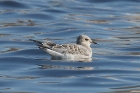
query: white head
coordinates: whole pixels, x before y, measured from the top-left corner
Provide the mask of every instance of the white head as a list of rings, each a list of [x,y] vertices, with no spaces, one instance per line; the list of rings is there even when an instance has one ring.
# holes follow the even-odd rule
[[[84,35],[80,35],[77,39],[77,44],[79,44],[85,46],[90,47],[91,42],[92,43],[97,44],[97,43],[91,40],[88,36]]]

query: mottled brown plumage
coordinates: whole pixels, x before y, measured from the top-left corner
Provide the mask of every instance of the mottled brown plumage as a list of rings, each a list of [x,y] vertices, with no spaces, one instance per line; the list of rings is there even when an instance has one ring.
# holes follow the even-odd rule
[[[29,39],[37,43],[37,46],[42,50],[43,50],[52,56],[53,59],[72,59],[77,58],[75,59],[80,58],[78,59],[83,58],[91,58],[92,56],[92,50],[90,46],[90,45],[93,41],[87,36],[86,35],[82,35],[78,37],[77,40],[76,44],[56,44],[52,42],[48,41],[41,42],[41,41]]]

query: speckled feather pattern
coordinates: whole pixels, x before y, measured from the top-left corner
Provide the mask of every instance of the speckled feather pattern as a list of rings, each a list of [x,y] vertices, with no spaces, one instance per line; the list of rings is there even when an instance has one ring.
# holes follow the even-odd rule
[[[81,55],[90,56],[89,54],[92,52],[91,49],[87,49],[87,48],[80,45],[74,44],[66,44],[58,45],[60,44],[53,45],[46,44],[41,44],[43,45],[38,47],[42,49],[43,48],[44,48],[48,47],[48,45],[49,45],[49,50],[50,49],[54,51],[58,52],[62,54],[77,54]]]
[[[47,40],[43,42],[36,40],[29,39],[32,41],[36,42],[38,47],[42,50],[43,50],[49,54],[50,54],[53,59],[76,59],[87,58],[91,58],[92,56],[92,50],[90,46],[91,42],[93,42],[89,37],[85,35],[82,35],[77,38],[77,41],[74,45],[73,43],[67,44],[56,44],[50,41],[47,41]]]

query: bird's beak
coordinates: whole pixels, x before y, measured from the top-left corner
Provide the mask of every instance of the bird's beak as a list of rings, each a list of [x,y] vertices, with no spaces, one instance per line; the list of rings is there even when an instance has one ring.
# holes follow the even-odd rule
[[[97,44],[97,42],[93,41],[92,42],[92,43]]]
[[[98,43],[93,40],[91,40],[91,43],[96,44]]]

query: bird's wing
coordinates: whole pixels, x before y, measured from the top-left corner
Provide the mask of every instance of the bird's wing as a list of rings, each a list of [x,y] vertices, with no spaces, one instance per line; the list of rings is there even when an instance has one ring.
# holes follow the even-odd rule
[[[76,54],[88,56],[91,54],[89,52],[91,51],[88,51],[88,49],[81,45],[75,44],[56,44],[50,41],[41,42],[41,41],[31,39],[29,40],[33,41],[37,43],[37,47],[38,45],[40,49],[44,50],[49,49],[58,53],[63,54]]]
[[[56,45],[56,44],[50,41],[44,41],[44,42],[36,40],[30,39],[29,40],[37,43],[37,46],[39,46],[39,48],[46,48],[50,49],[54,46]]]
[[[52,47],[52,50],[58,52],[62,54],[77,54],[82,55],[89,56],[89,51],[83,46],[75,44],[64,44],[60,45],[56,45]]]

